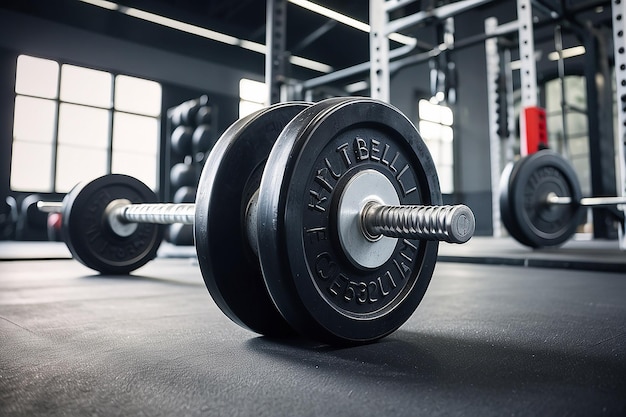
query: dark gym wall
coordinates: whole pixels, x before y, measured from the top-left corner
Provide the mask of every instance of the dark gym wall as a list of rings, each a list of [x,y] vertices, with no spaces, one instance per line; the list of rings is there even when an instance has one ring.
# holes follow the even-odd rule
[[[259,74],[251,74],[218,64],[219,58],[208,56],[206,60],[191,57],[115,38],[57,23],[36,17],[0,8],[0,45],[8,49],[12,49],[46,57],[65,59],[104,69],[114,69],[132,75],[142,76],[151,79],[169,82],[196,89],[204,90],[238,97],[238,87],[239,79],[245,76],[259,78]]]
[[[462,70],[457,72],[457,94],[458,100],[455,110],[455,167],[457,168],[455,182],[460,192],[460,200],[473,209],[476,219],[476,234],[491,235],[493,231],[492,222],[492,208],[489,131],[487,101],[486,60],[484,45],[482,44],[455,52],[455,62],[462,63]]]

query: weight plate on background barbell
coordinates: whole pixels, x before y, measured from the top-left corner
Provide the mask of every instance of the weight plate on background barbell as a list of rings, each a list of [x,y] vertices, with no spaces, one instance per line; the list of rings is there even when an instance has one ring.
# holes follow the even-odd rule
[[[527,246],[531,246],[531,242],[522,234],[520,229],[515,221],[512,217],[513,209],[511,207],[510,197],[511,183],[525,159],[523,158],[513,162],[511,162],[505,166],[500,180],[499,189],[500,213],[502,222],[512,238]]]
[[[275,337],[284,337],[294,334],[293,329],[284,320],[274,305],[264,283],[258,258],[249,244],[246,216],[247,205],[258,188],[265,163],[275,141],[285,125],[295,116],[311,104],[305,103],[282,103],[258,111],[235,122],[220,137],[208,158],[198,184],[195,218],[195,243],[200,267],[206,286],[219,308],[232,320],[240,325],[258,333]]]
[[[164,226],[156,224],[134,224],[128,228],[126,233],[122,236],[112,230],[107,219],[110,203],[116,200],[122,200],[133,204],[157,202],[157,197],[153,191],[140,181],[127,175],[113,174],[98,178],[90,182],[78,184],[65,196],[63,201],[61,234],[72,255],[84,265],[105,274],[126,274],[142,266],[154,258],[163,238]]]
[[[572,166],[565,159],[555,152],[550,150],[543,150],[527,156],[516,162],[508,179],[502,182],[500,186],[508,188],[501,190],[501,214],[507,228],[512,236],[525,245],[536,248],[552,246],[559,246],[572,237],[581,221],[584,211],[578,203],[582,199],[582,194],[576,174]],[[569,197],[573,203],[568,205],[547,204],[547,198],[550,192],[562,197]]]
[[[423,297],[433,272],[437,256],[438,242],[398,239],[389,255],[376,262],[375,269],[361,264],[347,255],[336,226],[341,196],[358,175],[371,175],[387,179],[400,204],[440,205],[442,201],[436,169],[426,146],[412,123],[395,108],[376,100],[363,98],[323,101],[303,111],[284,128],[271,152],[261,183],[258,206],[258,231],[259,253],[264,278],[275,303],[285,319],[301,333],[315,339],[333,343],[367,342],[380,338],[394,331],[410,317]],[[376,200],[376,190],[371,189],[372,199]]]

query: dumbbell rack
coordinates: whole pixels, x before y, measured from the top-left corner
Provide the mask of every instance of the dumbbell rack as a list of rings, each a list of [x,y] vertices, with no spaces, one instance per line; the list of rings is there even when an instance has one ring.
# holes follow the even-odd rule
[[[201,171],[211,149],[197,149],[193,141],[185,153],[177,152],[174,148],[172,139],[174,132],[178,127],[183,126],[187,128],[193,133],[204,125],[210,126],[211,144],[217,140],[217,107],[209,104],[209,97],[204,95],[197,98],[186,101],[167,110],[166,129],[166,137],[164,151],[164,166],[167,167],[163,184],[163,197],[166,202],[189,203],[194,201],[174,201],[176,192],[183,187],[191,187],[195,190]],[[178,168],[185,168],[185,164],[195,174],[181,188],[172,182],[172,172]],[[197,114],[203,106],[210,109],[208,120],[196,120]],[[186,235],[191,237],[190,225],[175,224],[170,227],[170,233],[175,228],[188,228]],[[192,239],[183,239],[177,244],[193,245]],[[170,234],[166,234],[166,239],[171,241]]]

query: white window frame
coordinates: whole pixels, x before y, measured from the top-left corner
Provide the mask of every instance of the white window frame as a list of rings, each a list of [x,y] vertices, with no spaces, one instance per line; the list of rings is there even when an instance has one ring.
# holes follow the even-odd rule
[[[102,174],[124,173],[138,177],[156,191],[158,187],[159,175],[159,149],[161,134],[161,114],[162,86],[157,82],[59,61],[22,54],[17,58],[24,57],[38,59],[57,64],[56,93],[38,94],[34,92],[24,92],[19,87],[17,81],[20,74],[16,74],[15,103],[26,100],[35,100],[41,103],[52,103],[54,110],[51,141],[41,141],[16,137],[16,127],[19,108],[15,107],[12,145],[14,149],[11,168],[11,190],[21,192],[50,192],[63,193],[69,191],[70,185],[60,182],[57,174],[60,165],[59,154],[59,130],[60,110],[64,107],[98,112],[104,109],[108,115],[105,149],[99,148],[105,154],[106,162]],[[60,97],[63,65],[97,71],[111,76],[111,97],[107,103],[89,104],[71,102]],[[158,106],[155,104],[145,111],[118,109],[115,102],[116,80],[119,76],[150,83],[154,87],[158,86]],[[117,117],[129,117],[149,122],[155,134],[153,147],[149,142],[149,149],[136,149],[129,151],[127,142],[122,146],[115,146],[114,135]],[[115,168],[114,158],[126,153],[126,160],[139,161],[150,165],[154,162],[154,173],[148,173],[151,167],[142,170],[138,163],[128,163],[120,168],[119,162]],[[72,177],[72,185],[93,178],[86,178],[80,171],[80,163],[76,163],[75,179]],[[15,150],[24,147],[35,149],[44,153],[27,152],[20,157]],[[32,164],[45,164],[43,171],[33,174]],[[94,147],[87,147],[85,153],[93,152]],[[73,145],[65,144],[66,148]]]

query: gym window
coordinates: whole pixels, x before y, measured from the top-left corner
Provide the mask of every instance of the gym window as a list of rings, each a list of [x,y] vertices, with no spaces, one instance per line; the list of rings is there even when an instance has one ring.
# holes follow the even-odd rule
[[[591,195],[591,184],[589,158],[589,135],[587,111],[586,84],[585,77],[576,75],[564,76],[562,81],[564,84],[563,88],[566,93],[565,98],[562,97],[562,91],[561,80],[557,78],[547,81],[544,86],[547,129],[549,134],[548,145],[554,150],[565,156],[573,165],[579,179],[583,195]]]
[[[418,114],[419,120],[418,129],[424,141],[428,147],[433,158],[438,174],[442,193],[449,194],[454,191],[453,170],[454,166],[453,143],[453,115],[452,111],[449,107],[442,105],[433,103],[422,98],[418,103]]]
[[[239,115],[240,118],[264,107],[267,94],[267,90],[264,83],[244,78],[240,80],[239,88],[240,92]]]
[[[76,183],[110,173],[123,173],[137,177],[153,189],[157,189],[158,155],[160,132],[161,86],[156,82],[24,55],[20,55],[17,61],[11,178],[11,189],[15,191],[67,193]]]

